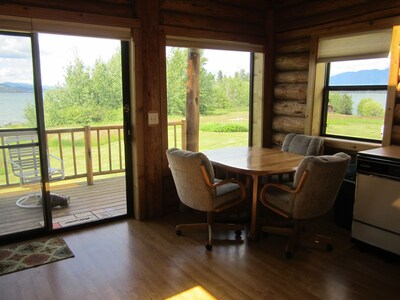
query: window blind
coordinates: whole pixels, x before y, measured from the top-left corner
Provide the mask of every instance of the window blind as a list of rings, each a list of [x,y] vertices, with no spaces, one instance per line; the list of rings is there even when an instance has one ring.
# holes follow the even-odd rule
[[[372,31],[355,34],[321,38],[319,39],[318,54],[318,62],[327,62],[359,59],[368,58],[388,57],[390,49],[392,34],[392,29],[384,29],[386,30]]]
[[[81,36],[105,38],[111,38],[123,40],[129,40],[131,37],[131,28],[124,27],[108,26],[91,24],[48,20],[32,18],[18,17],[4,16],[0,15],[0,31],[10,31],[33,32],[74,35]]]

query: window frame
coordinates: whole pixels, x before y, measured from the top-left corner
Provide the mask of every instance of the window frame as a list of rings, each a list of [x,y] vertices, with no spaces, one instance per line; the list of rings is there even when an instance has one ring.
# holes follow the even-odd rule
[[[373,143],[382,143],[382,138],[378,140],[351,136],[347,136],[331,134],[326,133],[328,125],[328,111],[329,93],[332,91],[384,91],[388,92],[388,85],[329,85],[330,72],[330,68],[331,62],[325,62],[325,82],[323,90],[322,109],[321,113],[320,132],[320,136],[326,137],[357,141]],[[370,59],[374,59],[372,56]],[[384,115],[383,118],[384,121]]]
[[[255,73],[255,62],[257,55],[259,60],[263,64],[264,61],[260,57],[261,52],[256,52],[261,48],[256,45],[250,47],[249,45],[243,46],[238,43],[228,43],[229,46],[224,47],[224,43],[212,43],[209,41],[206,43],[200,40],[194,38],[188,39],[178,39],[175,37],[167,36],[165,47],[165,65],[167,60],[166,56],[167,50],[166,52],[167,47],[188,48],[198,48],[202,50],[234,51],[241,51],[249,53],[249,96],[248,128],[247,141],[247,146],[261,146],[262,122],[259,122],[258,126],[254,123],[256,118],[254,115],[255,111],[254,112],[255,101],[261,102],[261,96],[255,95],[255,90],[254,86],[259,80],[255,79],[256,74]],[[168,145],[168,117],[166,117],[166,126],[167,130],[166,139],[166,145]],[[168,102],[166,98],[165,103],[165,113],[167,111]],[[166,89],[167,87],[167,73],[165,68]],[[258,66],[259,70],[260,66]]]

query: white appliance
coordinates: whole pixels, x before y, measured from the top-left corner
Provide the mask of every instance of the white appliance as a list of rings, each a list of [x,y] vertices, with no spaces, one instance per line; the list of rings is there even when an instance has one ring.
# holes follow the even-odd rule
[[[396,146],[388,146],[359,152],[357,156],[357,171],[356,188],[352,226],[352,237],[355,239],[388,251],[400,255],[400,147]]]

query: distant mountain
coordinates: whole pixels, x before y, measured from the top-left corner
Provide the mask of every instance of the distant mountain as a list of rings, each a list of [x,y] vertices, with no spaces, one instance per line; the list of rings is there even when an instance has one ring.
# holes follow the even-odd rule
[[[373,69],[375,70],[363,70],[355,72],[346,72],[335,75],[330,78],[330,85],[339,85],[337,86],[344,85],[387,85],[388,81],[388,75],[389,69],[381,70]]]
[[[0,83],[0,93],[33,93],[34,91],[33,85],[31,84],[21,83],[3,82],[5,83]],[[43,86],[43,90],[45,90],[53,88],[54,87],[48,86]]]
[[[20,83],[16,83],[7,82],[3,83],[0,83],[0,92],[3,93],[32,93],[33,91],[33,86],[30,84]]]

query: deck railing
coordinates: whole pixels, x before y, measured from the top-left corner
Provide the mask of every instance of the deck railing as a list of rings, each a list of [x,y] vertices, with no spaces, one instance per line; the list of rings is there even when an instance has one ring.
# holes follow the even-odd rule
[[[168,136],[169,148],[173,148],[171,147],[185,149],[187,148],[186,131],[186,119],[185,121],[184,119],[180,121],[168,122]],[[180,127],[180,135],[178,135],[178,127]],[[171,133],[170,127],[172,127],[172,131]]]
[[[123,125],[117,125],[115,126],[98,126],[94,127],[86,126],[82,128],[54,129],[46,130],[46,136],[49,153],[62,159],[64,163],[65,179],[81,178],[86,177],[89,185],[93,184],[93,180],[94,176],[121,172],[125,170]],[[186,150],[186,120],[175,122],[169,122],[168,127],[173,129],[168,130],[170,147],[179,147]],[[11,173],[11,168],[9,163],[7,149],[1,149],[0,166],[4,171],[0,170],[0,186],[19,185],[19,179]],[[4,138],[1,136],[0,144],[4,146]],[[180,126],[180,135],[178,131]]]

